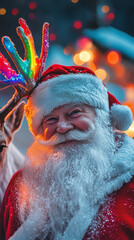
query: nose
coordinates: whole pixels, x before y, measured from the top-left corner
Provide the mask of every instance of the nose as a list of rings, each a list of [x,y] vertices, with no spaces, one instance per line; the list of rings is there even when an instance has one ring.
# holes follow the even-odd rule
[[[73,125],[71,123],[64,121],[60,121],[62,122],[58,122],[57,125],[57,132],[62,133],[64,133],[72,129],[73,129]]]

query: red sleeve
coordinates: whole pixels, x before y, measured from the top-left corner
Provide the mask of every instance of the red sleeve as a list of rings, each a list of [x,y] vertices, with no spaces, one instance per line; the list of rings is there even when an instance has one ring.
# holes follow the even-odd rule
[[[22,171],[20,170],[15,173],[10,182],[5,193],[0,213],[0,240],[8,240],[14,233],[17,230],[20,225],[19,219],[18,216],[16,206],[17,201],[16,200],[17,197],[16,192],[17,184],[22,173]]]

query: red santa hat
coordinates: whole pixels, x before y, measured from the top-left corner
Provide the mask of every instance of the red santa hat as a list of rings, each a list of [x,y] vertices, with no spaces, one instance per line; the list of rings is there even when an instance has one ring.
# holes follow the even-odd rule
[[[128,107],[121,104],[113,95],[109,93],[101,80],[97,78],[93,71],[88,68],[79,66],[65,66],[56,64],[49,67],[43,74],[38,84],[30,96],[27,102],[25,109],[26,115],[28,122],[29,128],[34,136],[41,134],[41,123],[45,115],[49,114],[53,109],[68,103],[81,103],[86,104],[95,108],[102,109],[110,112],[111,121],[113,125],[116,129],[124,131],[128,129],[131,124],[133,120],[132,112]]]

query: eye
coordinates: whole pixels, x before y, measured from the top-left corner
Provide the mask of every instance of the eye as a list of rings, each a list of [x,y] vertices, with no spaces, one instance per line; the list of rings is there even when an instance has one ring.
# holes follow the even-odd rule
[[[47,119],[46,119],[45,123],[49,124],[53,124],[56,123],[57,119],[57,118],[52,117]]]
[[[3,149],[7,147],[6,145],[0,145],[0,154],[3,150]]]
[[[69,113],[69,116],[74,118],[77,117],[81,116],[81,110],[79,109],[74,109],[73,111]]]

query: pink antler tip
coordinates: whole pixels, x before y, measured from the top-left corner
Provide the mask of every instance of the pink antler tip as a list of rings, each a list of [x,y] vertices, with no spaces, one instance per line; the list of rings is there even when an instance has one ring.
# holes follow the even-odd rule
[[[19,24],[21,25],[22,24],[26,24],[26,22],[23,18],[19,18]]]
[[[49,23],[47,22],[45,22],[45,26],[48,28],[49,27]]]

